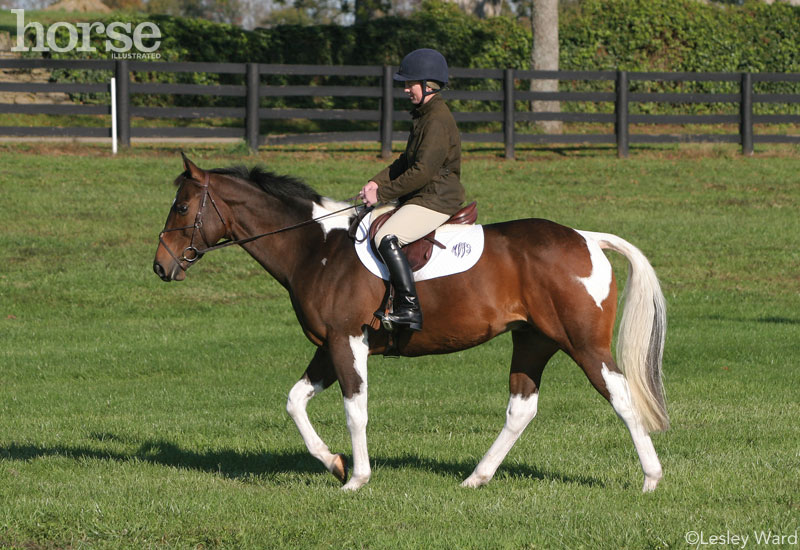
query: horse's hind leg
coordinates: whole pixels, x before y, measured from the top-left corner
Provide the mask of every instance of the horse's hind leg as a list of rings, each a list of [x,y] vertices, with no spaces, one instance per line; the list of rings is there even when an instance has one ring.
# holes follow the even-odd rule
[[[642,423],[632,401],[629,385],[625,377],[618,369],[609,352],[590,354],[588,358],[576,358],[576,362],[583,368],[587,376],[598,392],[608,400],[617,414],[629,430],[635,448],[637,452],[644,475],[643,492],[649,492],[654,490],[662,477],[662,468],[649,434]]]
[[[537,413],[539,387],[543,370],[547,362],[558,349],[553,341],[530,329],[525,329],[512,332],[513,352],[509,386],[510,396],[506,414],[506,422],[500,434],[470,476],[461,484],[465,487],[479,487],[489,482],[508,453],[524,430]]]
[[[343,484],[347,478],[347,468],[345,458],[340,454],[333,454],[314,429],[308,417],[306,409],[309,401],[315,396],[331,385],[337,379],[332,363],[328,354],[323,348],[318,348],[316,353],[301,379],[295,384],[289,393],[287,404],[287,411],[296,424],[310,453],[324,464],[327,469]]]

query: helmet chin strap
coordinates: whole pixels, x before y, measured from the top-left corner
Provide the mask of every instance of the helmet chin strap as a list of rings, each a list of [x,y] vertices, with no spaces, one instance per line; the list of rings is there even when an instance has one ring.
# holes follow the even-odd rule
[[[428,91],[427,80],[423,79],[422,81],[421,79],[422,93],[422,100],[424,101],[425,97],[430,96],[428,95],[433,95],[440,92],[442,88],[436,89],[431,89],[431,91]]]

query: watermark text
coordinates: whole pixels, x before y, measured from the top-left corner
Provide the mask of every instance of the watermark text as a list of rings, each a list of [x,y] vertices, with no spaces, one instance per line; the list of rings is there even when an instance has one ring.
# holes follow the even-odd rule
[[[26,24],[23,9],[11,9],[17,19],[17,32],[16,45],[10,49],[14,52],[45,52],[49,51],[62,53],[71,51],[86,52],[95,52],[99,50],[91,44],[92,33],[105,34],[106,38],[103,44],[106,53],[111,53],[113,57],[122,58],[128,57],[137,59],[148,58],[159,58],[161,54],[155,53],[161,44],[161,31],[154,22],[142,22],[134,27],[130,22],[113,22],[106,25],[101,22],[57,22],[49,25],[47,29],[39,22],[30,22]],[[30,47],[25,44],[25,34],[30,30],[34,34],[33,45]],[[56,40],[60,29],[66,30],[67,40]],[[151,44],[146,46],[145,41]]]
[[[800,548],[800,539],[798,530],[788,534],[778,533],[771,530],[754,531],[743,533],[736,533],[729,530],[724,532],[688,531],[685,535],[685,542],[695,548],[701,548],[717,546],[723,546],[741,548],[760,546],[770,546],[781,547],[796,546]]]

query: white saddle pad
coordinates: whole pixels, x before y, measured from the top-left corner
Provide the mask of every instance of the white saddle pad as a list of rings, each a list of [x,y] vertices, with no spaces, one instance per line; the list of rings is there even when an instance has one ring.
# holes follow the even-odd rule
[[[482,225],[445,225],[436,230],[435,239],[444,245],[444,249],[434,245],[431,259],[426,265],[414,274],[415,282],[454,274],[466,271],[475,265],[482,255],[484,244],[484,234]],[[380,262],[374,253],[367,237],[372,218],[372,212],[361,221],[356,234],[356,251],[361,261],[366,268],[375,275],[389,281],[389,273],[384,264]]]

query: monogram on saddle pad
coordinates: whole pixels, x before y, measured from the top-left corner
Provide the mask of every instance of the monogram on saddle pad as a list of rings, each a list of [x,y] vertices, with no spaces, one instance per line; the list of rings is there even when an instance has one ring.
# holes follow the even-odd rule
[[[424,267],[432,257],[434,245],[441,249],[446,249],[445,245],[435,239],[436,229],[420,239],[402,247],[412,271],[418,271]],[[477,220],[477,203],[473,202],[460,210],[446,221],[444,225],[474,225]],[[368,234],[373,252],[379,257],[374,241],[375,235],[384,224],[398,209],[393,209],[372,220]]]

